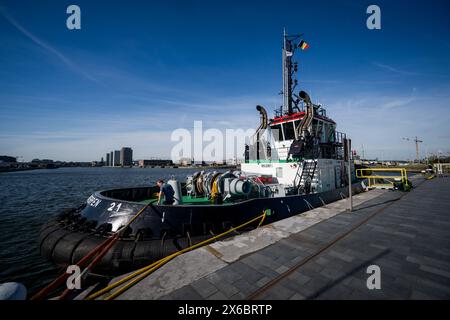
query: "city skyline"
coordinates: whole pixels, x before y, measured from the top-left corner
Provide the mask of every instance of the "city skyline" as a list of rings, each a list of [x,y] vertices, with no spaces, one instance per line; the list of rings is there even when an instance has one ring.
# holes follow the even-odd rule
[[[303,32],[310,48],[299,56],[299,88],[309,92],[313,100],[324,104],[330,117],[338,123],[338,130],[347,132],[356,150],[371,159],[407,160],[415,158],[415,143],[403,139],[417,136],[424,141],[420,146],[421,158],[439,151],[450,153],[449,103],[450,99],[449,22],[446,15],[450,6],[447,1],[433,1],[433,5],[424,1],[378,1],[382,14],[382,30],[370,31],[365,27],[367,2],[344,1],[339,3],[324,1],[313,3],[290,1],[258,3],[258,10],[254,9],[254,1],[234,2],[178,1],[143,3],[125,7],[121,1],[109,1],[108,5],[86,1],[76,1],[82,12],[82,29],[73,31],[66,28],[66,3],[24,1],[30,10],[23,10],[24,4],[5,0],[0,6],[0,35],[3,45],[0,57],[3,66],[0,72],[0,153],[15,156],[29,161],[35,158],[50,158],[65,161],[88,161],[105,155],[92,155],[94,150],[114,150],[114,146],[126,145],[135,150],[134,158],[169,157],[171,145],[170,134],[177,128],[192,129],[195,120],[204,120],[204,128],[256,128],[258,124],[257,104],[263,105],[272,113],[281,103],[281,36],[284,26],[290,32]],[[285,6],[293,8],[286,13]]]

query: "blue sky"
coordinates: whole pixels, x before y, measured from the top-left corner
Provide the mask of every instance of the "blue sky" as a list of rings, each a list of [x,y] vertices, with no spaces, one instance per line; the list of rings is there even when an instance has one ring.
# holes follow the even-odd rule
[[[366,157],[389,159],[410,159],[415,157],[414,143],[401,138],[417,136],[423,139],[422,154],[440,151],[450,152],[450,23],[448,17],[449,1],[203,1],[16,1],[0,1],[0,154],[21,156],[26,160],[37,158],[87,161],[98,159],[109,150],[130,145],[134,150],[134,159],[170,156],[170,133],[177,128],[193,128],[193,120],[204,120],[204,127],[229,128],[257,127],[259,121],[254,105],[261,104],[272,110],[281,105],[281,35],[284,26],[291,33],[304,33],[310,49],[298,55],[300,67],[299,87],[310,93],[312,99],[327,106],[328,115],[338,122],[338,130],[347,132],[352,139],[354,148],[360,152],[363,144]],[[66,29],[66,7],[71,4],[79,4],[82,14],[80,31]],[[366,9],[372,3],[381,7],[382,30],[366,29]]]

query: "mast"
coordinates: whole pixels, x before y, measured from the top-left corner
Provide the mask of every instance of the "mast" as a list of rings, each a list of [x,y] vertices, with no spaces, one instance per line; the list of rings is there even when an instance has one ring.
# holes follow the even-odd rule
[[[292,106],[292,58],[293,54],[291,40],[288,39],[288,34],[287,36],[286,31],[284,28],[283,33],[283,49],[282,53],[283,77],[283,109],[284,113],[291,114],[293,113]]]
[[[287,85],[286,78],[286,71],[285,73],[286,65],[286,49],[285,51],[286,45],[286,31],[284,27],[283,32],[283,38],[282,57],[282,75],[283,85],[282,89],[283,99],[283,112],[284,114],[287,110],[286,109],[288,104],[287,100],[287,96],[286,83]]]
[[[283,31],[283,47],[282,54],[283,88],[282,92],[283,94],[283,110],[284,114],[293,114],[293,107],[294,103],[293,94],[294,89],[297,84],[297,80],[293,80],[293,76],[297,71],[298,66],[296,62],[293,62],[293,57],[298,46],[297,41],[301,40],[302,34],[296,35],[287,35],[285,28]]]

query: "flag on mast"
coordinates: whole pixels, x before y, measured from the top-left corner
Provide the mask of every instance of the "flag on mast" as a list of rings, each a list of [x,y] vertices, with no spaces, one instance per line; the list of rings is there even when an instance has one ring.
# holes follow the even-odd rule
[[[300,44],[299,42],[299,47],[303,50],[307,50],[309,48],[309,44],[307,43],[303,40],[301,40]]]

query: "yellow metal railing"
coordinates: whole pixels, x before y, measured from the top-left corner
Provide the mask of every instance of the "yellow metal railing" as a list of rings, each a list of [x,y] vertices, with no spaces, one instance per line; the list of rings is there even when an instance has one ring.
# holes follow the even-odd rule
[[[401,183],[406,191],[412,187],[407,177],[407,172],[405,168],[365,168],[363,169],[357,169],[356,174],[357,178],[364,179],[368,179],[368,188],[395,188],[397,183]],[[398,174],[374,174],[372,173],[385,173],[389,172]]]

